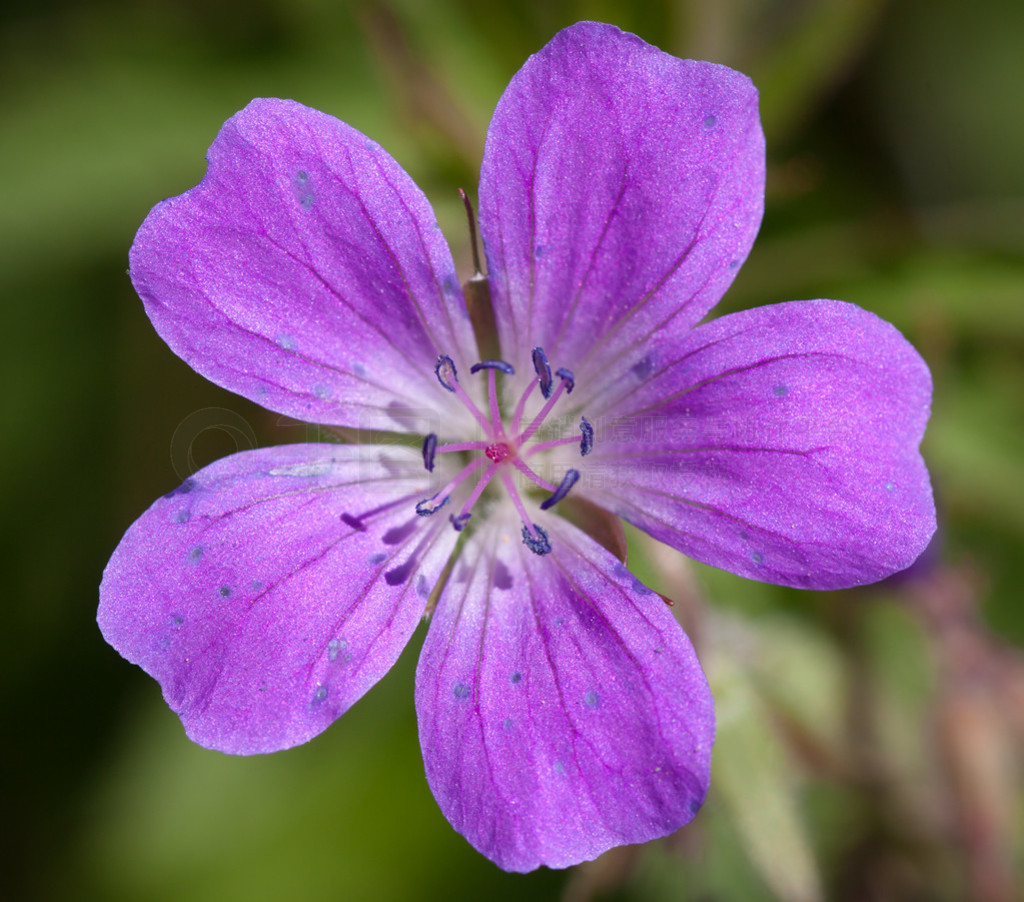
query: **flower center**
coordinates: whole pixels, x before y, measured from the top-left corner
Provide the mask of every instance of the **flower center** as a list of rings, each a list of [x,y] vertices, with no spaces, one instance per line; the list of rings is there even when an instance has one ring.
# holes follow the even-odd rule
[[[464,529],[472,517],[471,510],[489,484],[497,477],[504,486],[523,523],[523,542],[537,554],[547,554],[552,548],[545,530],[532,521],[517,488],[511,468],[551,495],[539,504],[541,510],[548,510],[564,498],[580,478],[579,470],[569,468],[558,485],[552,484],[535,472],[528,462],[534,455],[564,445],[578,443],[581,457],[587,455],[593,447],[593,427],[581,416],[579,427],[581,435],[534,442],[534,436],[562,397],[571,393],[575,384],[572,372],[562,367],[553,373],[560,380],[557,386],[543,349],[535,348],[531,356],[536,378],[531,380],[516,404],[508,428],[502,415],[498,399],[496,374],[514,375],[514,368],[502,360],[485,360],[471,366],[472,374],[486,370],[488,379],[488,413],[482,412],[460,383],[454,363],[447,355],[439,356],[434,372],[443,387],[456,395],[481,426],[485,436],[484,440],[438,444],[437,434],[429,433],[423,441],[423,459],[426,470],[433,471],[437,453],[469,453],[470,460],[447,486],[430,498],[417,502],[416,511],[423,516],[433,515],[452,500],[452,494],[472,477],[479,476],[458,513],[449,515],[450,522],[457,531]],[[533,392],[539,387],[545,403],[529,423],[524,425],[526,405]]]
[[[485,450],[485,454],[489,459],[495,463],[499,463],[503,461],[513,454],[512,450],[506,442],[495,442],[488,445]]]

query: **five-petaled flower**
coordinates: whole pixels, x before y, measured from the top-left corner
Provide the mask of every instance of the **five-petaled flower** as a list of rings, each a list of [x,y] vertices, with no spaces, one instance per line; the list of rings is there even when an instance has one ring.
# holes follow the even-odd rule
[[[416,702],[427,780],[447,819],[481,852],[509,871],[572,865],[614,846],[663,836],[693,818],[707,790],[715,720],[708,687],[691,645],[663,601],[561,511],[600,506],[697,559],[755,579],[824,590],[875,581],[912,563],[934,530],[929,480],[918,450],[930,403],[930,374],[897,330],[856,306],[829,300],[782,303],[698,324],[726,289],[753,242],[763,209],[764,149],[755,90],[746,77],[719,65],[676,59],[610,26],[582,22],[561,32],[513,77],[491,121],[481,171],[479,215],[499,350],[483,361],[451,255],[425,197],[387,152],[348,125],[291,101],[257,99],[226,123],[208,153],[209,172],[196,188],[155,206],[131,247],[131,277],[159,334],[199,373],[273,411],[320,424],[374,431],[378,444],[300,444],[239,453],[203,469],[156,503],[127,531],[104,573],[98,622],[107,641],[158,680],[193,741],[233,754],[267,753],[310,740],[338,718],[392,666],[427,611],[432,610],[416,676]]]

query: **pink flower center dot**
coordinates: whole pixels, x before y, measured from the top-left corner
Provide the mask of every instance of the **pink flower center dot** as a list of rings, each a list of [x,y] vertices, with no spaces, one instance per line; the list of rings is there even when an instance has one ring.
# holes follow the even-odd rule
[[[485,456],[495,463],[500,463],[509,457],[512,453],[507,443],[503,442],[495,442],[488,445],[485,450]]]

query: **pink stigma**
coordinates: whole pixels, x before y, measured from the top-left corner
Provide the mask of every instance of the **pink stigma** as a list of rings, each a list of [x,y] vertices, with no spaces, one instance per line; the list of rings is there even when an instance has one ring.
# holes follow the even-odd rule
[[[495,463],[499,463],[510,457],[511,450],[507,444],[503,442],[495,442],[488,445],[485,450],[485,456]]]

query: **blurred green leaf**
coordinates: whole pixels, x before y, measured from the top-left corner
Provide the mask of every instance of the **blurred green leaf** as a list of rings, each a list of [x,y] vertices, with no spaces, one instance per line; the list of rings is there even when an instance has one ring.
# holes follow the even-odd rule
[[[715,795],[724,801],[747,853],[764,880],[779,898],[791,902],[811,902],[822,898],[820,880],[798,800],[796,766],[783,752],[769,713],[756,688],[765,675],[739,663],[760,659],[763,643],[784,644],[776,650],[789,661],[800,657],[800,643],[786,643],[782,632],[771,639],[738,619],[715,618],[704,662],[716,701],[717,731],[714,759]]]

